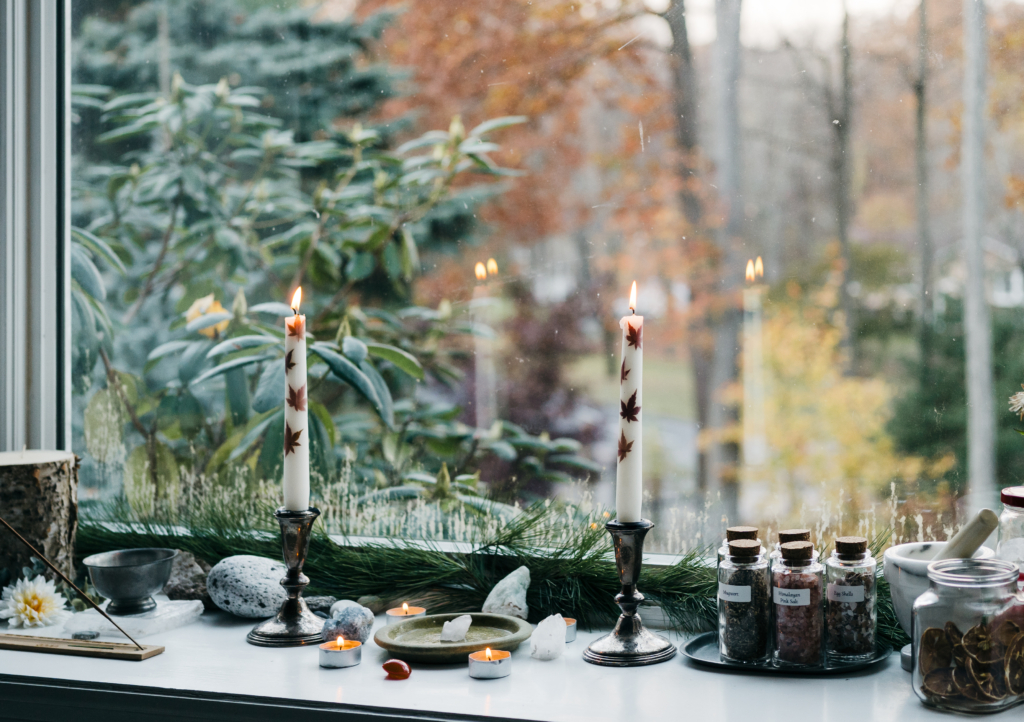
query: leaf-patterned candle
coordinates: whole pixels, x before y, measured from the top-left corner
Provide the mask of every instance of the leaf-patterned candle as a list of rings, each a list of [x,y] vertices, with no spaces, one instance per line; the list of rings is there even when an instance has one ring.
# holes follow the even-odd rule
[[[309,445],[307,389],[306,350],[305,335],[306,317],[298,313],[301,297],[301,287],[295,291],[291,306],[296,315],[286,320],[285,351],[285,414],[283,480],[284,508],[293,511],[306,511],[309,507]]]
[[[620,400],[619,413],[620,433],[618,441],[616,499],[617,520],[621,522],[636,522],[641,520],[642,492],[642,414],[643,317],[634,314],[636,306],[636,284],[634,280],[630,297],[630,314],[619,320],[622,331],[622,345],[620,375]]]

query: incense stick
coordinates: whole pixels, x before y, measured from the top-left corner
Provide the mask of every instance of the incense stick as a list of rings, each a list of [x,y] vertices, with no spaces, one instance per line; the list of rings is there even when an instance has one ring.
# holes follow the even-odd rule
[[[105,611],[86,594],[81,590],[62,572],[32,545],[16,530],[5,520],[0,516],[0,522],[8,529],[38,557],[42,561],[65,581],[69,585],[89,604],[132,642],[139,650],[143,650],[143,647],[113,620],[109,614]]]

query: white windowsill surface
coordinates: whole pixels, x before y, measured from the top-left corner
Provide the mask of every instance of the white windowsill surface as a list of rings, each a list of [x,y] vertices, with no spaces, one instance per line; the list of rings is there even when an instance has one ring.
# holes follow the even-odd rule
[[[563,657],[547,663],[530,658],[528,641],[513,654],[513,672],[507,679],[482,681],[469,679],[465,665],[442,666],[414,665],[410,680],[388,681],[380,665],[389,655],[370,640],[364,647],[361,666],[347,669],[320,669],[316,647],[277,649],[253,647],[244,638],[254,623],[219,613],[206,614],[196,623],[174,631],[145,638],[143,643],[167,646],[164,654],[140,663],[0,650],[0,683],[25,679],[70,681],[87,688],[108,689],[119,686],[197,700],[245,699],[286,708],[307,707],[344,713],[390,713],[389,720],[406,713],[417,719],[488,718],[574,722],[601,720],[698,720],[746,720],[790,722],[797,720],[855,721],[940,719],[939,714],[922,706],[910,687],[910,675],[901,669],[897,652],[871,672],[832,677],[790,677],[713,672],[692,665],[680,655],[667,662],[645,668],[604,668],[585,663],[580,656],[588,644],[603,633],[582,631]],[[997,716],[1019,718],[1020,708]],[[11,719],[0,708],[0,718]],[[46,719],[41,715],[23,719]]]

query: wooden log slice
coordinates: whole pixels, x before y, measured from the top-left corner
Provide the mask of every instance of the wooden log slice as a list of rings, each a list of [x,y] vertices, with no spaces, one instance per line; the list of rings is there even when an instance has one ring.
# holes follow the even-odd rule
[[[0,452],[0,515],[55,565],[73,578],[74,544],[78,519],[78,458],[72,452],[60,451],[27,450],[19,452]],[[13,579],[21,578],[21,567],[31,566],[31,552],[8,530],[0,526],[0,569],[10,569]],[[47,576],[54,577],[51,571]]]

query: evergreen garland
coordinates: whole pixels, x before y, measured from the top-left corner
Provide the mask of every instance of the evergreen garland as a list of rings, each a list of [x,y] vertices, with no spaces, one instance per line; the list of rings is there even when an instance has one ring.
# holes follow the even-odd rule
[[[613,625],[620,612],[612,599],[620,590],[608,535],[600,525],[552,525],[552,514],[542,507],[526,512],[468,553],[444,552],[429,542],[394,540],[386,544],[347,546],[336,544],[317,525],[304,569],[312,581],[307,593],[353,599],[372,594],[389,601],[410,601],[428,607],[432,613],[460,612],[480,609],[494,584],[523,564],[531,573],[528,601],[532,623],[554,613],[575,617],[583,628]],[[82,556],[112,549],[156,546],[183,549],[212,564],[235,554],[251,554],[279,559],[281,545],[275,529],[252,530],[221,518],[218,523],[173,528],[142,523],[106,524],[95,521],[83,522],[78,531],[77,552]],[[648,604],[660,605],[675,630],[690,634],[715,629],[717,622],[717,574],[703,551],[691,551],[670,567],[644,566],[639,586]],[[897,649],[910,641],[898,625],[886,582],[880,576],[878,586],[878,638]],[[877,539],[873,545],[876,555],[885,539]]]

